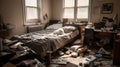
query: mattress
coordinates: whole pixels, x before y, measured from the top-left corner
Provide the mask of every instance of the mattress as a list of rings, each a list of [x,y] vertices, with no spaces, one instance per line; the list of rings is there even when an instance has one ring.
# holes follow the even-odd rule
[[[62,27],[62,23],[56,23],[58,24],[54,24],[47,27],[46,29],[56,29],[54,30],[61,28]]]
[[[63,27],[61,28],[54,30],[56,29],[48,29],[35,32],[28,33],[23,35],[17,35],[13,37],[20,41],[24,43],[24,45],[28,46],[30,48],[39,54],[43,52],[50,51],[55,51],[65,45],[66,45],[66,44],[70,39],[74,38],[79,34],[79,30],[76,28],[72,27],[68,28],[67,27]]]

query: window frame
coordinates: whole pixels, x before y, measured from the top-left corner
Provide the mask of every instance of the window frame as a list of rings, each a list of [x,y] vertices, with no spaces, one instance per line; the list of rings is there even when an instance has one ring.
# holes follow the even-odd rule
[[[74,18],[67,18],[70,20],[74,20],[87,21],[87,20],[90,21],[90,17],[91,9],[90,11],[91,3],[90,5],[91,1],[92,0],[89,0],[89,2],[88,6],[81,6],[77,6],[77,0],[75,0],[75,2],[74,7],[70,7],[68,8],[73,8],[74,10]],[[77,9],[82,8],[86,8],[87,7],[88,9],[88,18],[77,18],[77,16],[78,12]],[[65,0],[63,0],[63,18],[64,20],[64,15],[65,11],[64,10],[68,7],[65,7]]]
[[[65,0],[63,0],[63,18],[66,18],[64,17],[65,9],[69,9],[73,8],[74,10],[74,12],[73,18],[68,18],[72,20],[75,18],[75,9],[74,9],[75,7],[75,3],[74,1],[74,6],[72,7],[65,7]]]
[[[88,18],[77,18],[77,14],[76,17],[76,19],[88,19],[89,17],[89,10],[88,6],[81,6],[77,7],[77,9],[82,8],[88,8]],[[77,13],[78,15],[78,11],[76,11]]]
[[[39,24],[41,19],[41,11],[42,13],[41,7],[42,3],[41,5],[42,0],[37,0],[37,6],[36,7],[34,6],[26,6],[25,0],[22,0],[23,6],[23,13],[24,25],[32,25]],[[27,19],[27,8],[33,8],[37,9],[37,18],[35,19]]]
[[[74,11],[74,7],[65,7],[64,10],[65,11],[65,9],[73,9]],[[73,13],[73,18],[68,18],[70,19],[74,19],[75,16],[74,15],[75,10]],[[65,13],[66,12],[64,12],[64,13]]]

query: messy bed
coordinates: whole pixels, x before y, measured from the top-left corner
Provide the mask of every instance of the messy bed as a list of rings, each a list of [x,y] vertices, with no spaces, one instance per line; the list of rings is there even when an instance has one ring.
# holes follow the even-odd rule
[[[79,31],[76,27],[72,26],[65,26],[58,29],[52,29],[55,28],[54,25],[53,27],[49,27],[44,30],[33,32],[22,35],[16,35],[15,34],[14,39],[16,39],[24,43],[25,46],[27,46],[33,50],[37,53],[41,55],[44,53],[46,53],[48,51],[53,51],[53,52],[60,48],[64,46],[75,39],[78,35],[79,33]]]

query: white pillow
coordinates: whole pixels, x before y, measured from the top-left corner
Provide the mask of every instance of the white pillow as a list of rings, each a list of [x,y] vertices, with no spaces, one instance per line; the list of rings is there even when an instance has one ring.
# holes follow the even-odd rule
[[[77,28],[73,26],[66,26],[64,27],[63,28],[65,33],[69,33],[75,30]]]
[[[64,32],[63,28],[60,28],[56,30],[53,32],[53,34],[58,35],[63,35],[64,33]]]

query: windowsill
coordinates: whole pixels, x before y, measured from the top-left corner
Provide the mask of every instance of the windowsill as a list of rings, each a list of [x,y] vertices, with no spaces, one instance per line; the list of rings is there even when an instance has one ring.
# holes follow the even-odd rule
[[[23,25],[28,26],[39,25],[43,25],[45,23],[26,23]]]
[[[40,23],[38,24],[25,24],[26,27],[39,27],[44,28],[45,24],[44,23]]]

